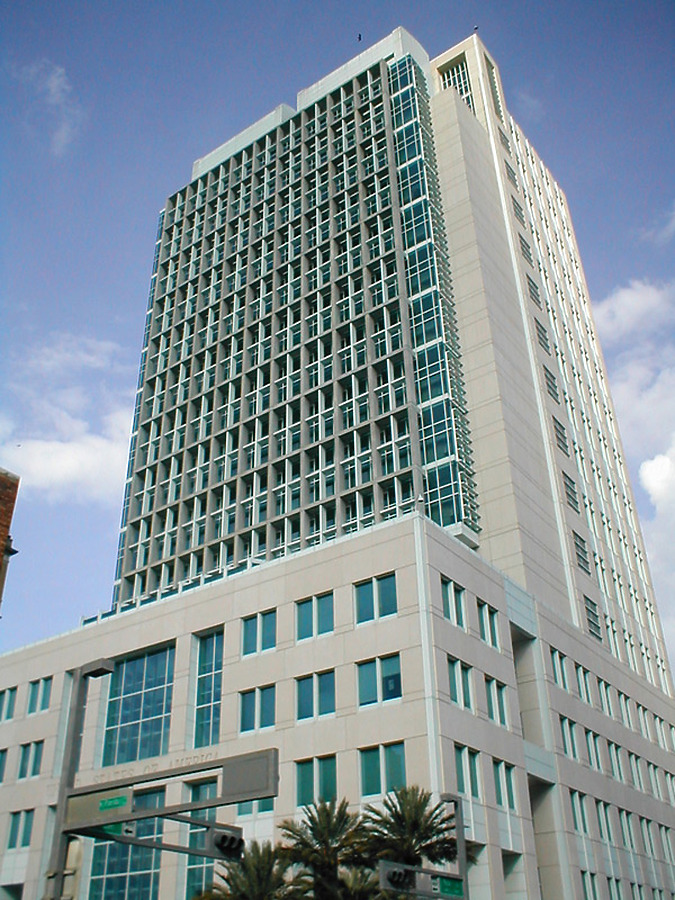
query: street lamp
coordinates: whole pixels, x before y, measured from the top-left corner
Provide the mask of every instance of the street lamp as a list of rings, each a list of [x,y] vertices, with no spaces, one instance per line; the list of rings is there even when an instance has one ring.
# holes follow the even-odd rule
[[[69,845],[69,837],[64,831],[67,792],[74,786],[75,778],[79,765],[88,689],[88,679],[100,677],[114,672],[114,662],[106,658],[101,658],[83,665],[72,671],[73,685],[71,694],[57,802],[49,869],[46,876],[52,889],[45,895],[45,900],[62,900]]]

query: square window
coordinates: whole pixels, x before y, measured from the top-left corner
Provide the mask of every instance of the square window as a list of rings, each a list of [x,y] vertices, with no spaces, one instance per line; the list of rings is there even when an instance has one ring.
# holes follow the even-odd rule
[[[400,698],[402,694],[400,660],[399,653],[389,656],[367,661],[357,664],[358,678],[359,706],[364,706],[383,701]]]
[[[298,641],[333,632],[334,628],[333,592],[328,592],[318,596],[296,602],[296,637]]]
[[[395,575],[391,573],[355,585],[356,619],[357,624],[373,621],[376,617],[380,618],[395,614],[397,610],[397,601]]]
[[[242,619],[242,655],[244,656],[267,650],[274,649],[276,645],[276,609],[273,609]]]
[[[330,802],[337,798],[336,755],[331,755],[296,762],[296,798],[298,807],[312,804],[315,800]]]

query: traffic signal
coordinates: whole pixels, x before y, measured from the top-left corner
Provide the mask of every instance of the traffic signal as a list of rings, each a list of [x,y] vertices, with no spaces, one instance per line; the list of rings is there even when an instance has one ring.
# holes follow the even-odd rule
[[[421,870],[413,866],[387,860],[380,860],[378,865],[379,879],[379,885],[381,890],[401,893],[410,893],[415,891],[416,885],[417,872]]]
[[[393,866],[387,873],[387,881],[394,889],[401,890],[405,890],[414,889],[415,885],[415,874],[414,870],[400,866]]]
[[[218,858],[233,860],[240,858],[243,852],[244,844],[242,829],[234,826],[222,826],[218,825],[209,830],[209,843],[211,848]]]

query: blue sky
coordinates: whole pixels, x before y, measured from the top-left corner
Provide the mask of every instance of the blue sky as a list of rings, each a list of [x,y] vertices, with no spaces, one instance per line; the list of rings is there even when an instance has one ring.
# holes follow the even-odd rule
[[[10,2],[0,6],[1,184],[0,279],[0,465],[23,475],[13,529],[18,554],[9,570],[0,625],[0,651],[77,626],[81,616],[109,607],[129,431],[157,216],[167,196],[189,180],[192,162],[282,102],[295,103],[295,94],[401,24],[434,56],[470,34],[475,25],[500,67],[508,106],[567,193],[595,308],[671,655],[675,660],[675,557],[670,546],[675,527],[675,118],[675,7],[670,0],[647,2],[452,2],[247,2]]]

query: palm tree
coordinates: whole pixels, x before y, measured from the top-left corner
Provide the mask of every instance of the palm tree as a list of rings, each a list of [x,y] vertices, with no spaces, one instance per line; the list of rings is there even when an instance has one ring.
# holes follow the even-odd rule
[[[282,856],[291,863],[303,865],[312,875],[315,897],[321,900],[337,900],[346,896],[340,870],[360,862],[359,852],[364,840],[364,831],[361,817],[349,812],[347,799],[343,799],[338,804],[335,799],[329,802],[321,801],[304,808],[302,821],[286,820],[281,824],[281,833],[288,843],[281,847]]]
[[[381,809],[371,805],[366,808],[363,821],[366,829],[363,847],[364,856],[373,863],[380,859],[391,860],[418,867],[424,858],[432,864],[456,860],[457,848],[454,816],[441,801],[432,806],[430,792],[417,785],[399,788],[385,797]]]
[[[346,869],[341,872],[341,897],[345,900],[377,900],[384,897],[379,888],[379,876],[371,869],[359,866]]]
[[[301,900],[310,896],[310,882],[306,877],[290,875],[289,871],[291,862],[280,855],[277,847],[268,842],[261,844],[254,841],[244,849],[241,859],[228,863],[223,875],[224,887],[214,886],[201,895],[195,900]]]

